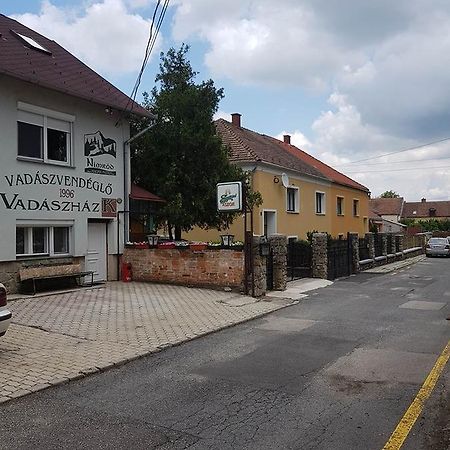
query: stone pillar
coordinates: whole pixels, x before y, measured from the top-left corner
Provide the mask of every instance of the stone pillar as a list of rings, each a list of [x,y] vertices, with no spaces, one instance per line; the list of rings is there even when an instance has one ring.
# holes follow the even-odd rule
[[[391,245],[389,249],[388,247],[388,253],[393,254],[397,253],[396,252],[396,236],[392,235],[391,236]]]
[[[253,236],[252,245],[253,268],[254,274],[254,297],[260,297],[266,294],[266,290],[267,285],[266,274],[266,257],[260,255],[259,245],[261,238],[260,236]],[[249,282],[249,293],[252,294],[251,284],[252,280],[250,275],[248,282]]]
[[[349,233],[348,235],[349,243],[351,251],[351,255],[352,259],[351,264],[351,272],[353,273],[357,273],[360,271],[359,262],[359,237],[357,233]]]
[[[397,247],[399,252],[402,252],[404,248],[404,236],[402,235],[398,235],[396,236],[395,237],[396,247]]]
[[[328,268],[327,245],[327,233],[314,233],[312,237],[312,277],[317,278],[328,279]]]
[[[388,254],[387,241],[387,235],[384,233],[380,233],[382,244],[382,255],[385,256]]]
[[[365,234],[366,243],[368,247],[369,260],[370,259],[374,259],[375,257],[375,247],[374,234],[370,232],[369,232]]]
[[[287,240],[286,236],[282,235],[271,235],[268,239],[273,255],[273,290],[286,290],[287,280]]]

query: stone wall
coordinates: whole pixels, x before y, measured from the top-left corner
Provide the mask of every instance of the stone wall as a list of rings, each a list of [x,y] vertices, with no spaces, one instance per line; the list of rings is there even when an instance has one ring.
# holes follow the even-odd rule
[[[253,296],[258,298],[266,294],[267,288],[267,257],[260,255],[260,245],[262,237],[260,236],[253,236],[252,243],[252,256],[253,260],[254,280],[254,285]],[[251,275],[248,280],[249,284],[249,294],[252,295],[251,282]]]
[[[132,264],[132,280],[176,284],[190,286],[239,289],[243,288],[244,264],[244,252],[230,249],[208,249],[204,250],[178,249],[141,249],[125,248],[123,257],[123,261]]]
[[[27,259],[0,263],[0,282],[4,284],[7,290],[8,294],[12,294],[20,292],[20,286],[19,273],[20,269],[41,266],[61,265],[70,264],[77,264],[84,268],[84,257],[64,257],[62,258],[47,258]]]

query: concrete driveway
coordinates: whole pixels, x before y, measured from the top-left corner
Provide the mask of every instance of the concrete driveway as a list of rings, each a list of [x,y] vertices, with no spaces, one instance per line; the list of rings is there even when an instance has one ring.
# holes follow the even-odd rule
[[[8,304],[13,313],[13,323],[5,336],[0,339],[0,403],[57,384],[64,383],[162,349],[232,325],[252,319],[289,305],[291,301],[276,299],[269,301],[260,301],[231,292],[134,282],[130,283],[112,282],[103,287],[14,300]]]

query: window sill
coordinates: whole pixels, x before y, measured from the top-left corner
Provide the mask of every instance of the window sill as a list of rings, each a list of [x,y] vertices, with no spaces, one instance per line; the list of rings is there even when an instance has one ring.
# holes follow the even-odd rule
[[[315,214],[319,216],[325,216],[326,214],[327,213],[322,213],[316,212]]]
[[[343,217],[346,215],[342,214],[337,214],[338,217]]]
[[[299,211],[286,211],[288,215],[289,214],[298,214],[301,212]]]
[[[16,260],[37,259],[41,259],[50,258],[54,259],[61,258],[66,258],[73,257],[73,255],[69,253],[67,254],[55,254],[51,255],[47,253],[42,253],[40,254],[24,254],[16,255]]]
[[[41,159],[34,158],[22,156],[19,155],[15,158],[19,161],[34,163],[45,165],[55,166],[69,168],[73,169],[76,167],[73,165],[71,165],[67,163],[54,161],[45,161]]]

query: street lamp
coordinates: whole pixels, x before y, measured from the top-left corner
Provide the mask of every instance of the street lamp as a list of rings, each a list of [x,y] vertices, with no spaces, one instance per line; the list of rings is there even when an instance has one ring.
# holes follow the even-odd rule
[[[157,247],[158,241],[158,235],[147,235],[147,237],[148,243],[150,248],[154,248]]]
[[[234,239],[234,235],[228,234],[223,234],[225,235],[220,235],[221,239],[221,243],[223,247],[229,248],[232,244]]]

